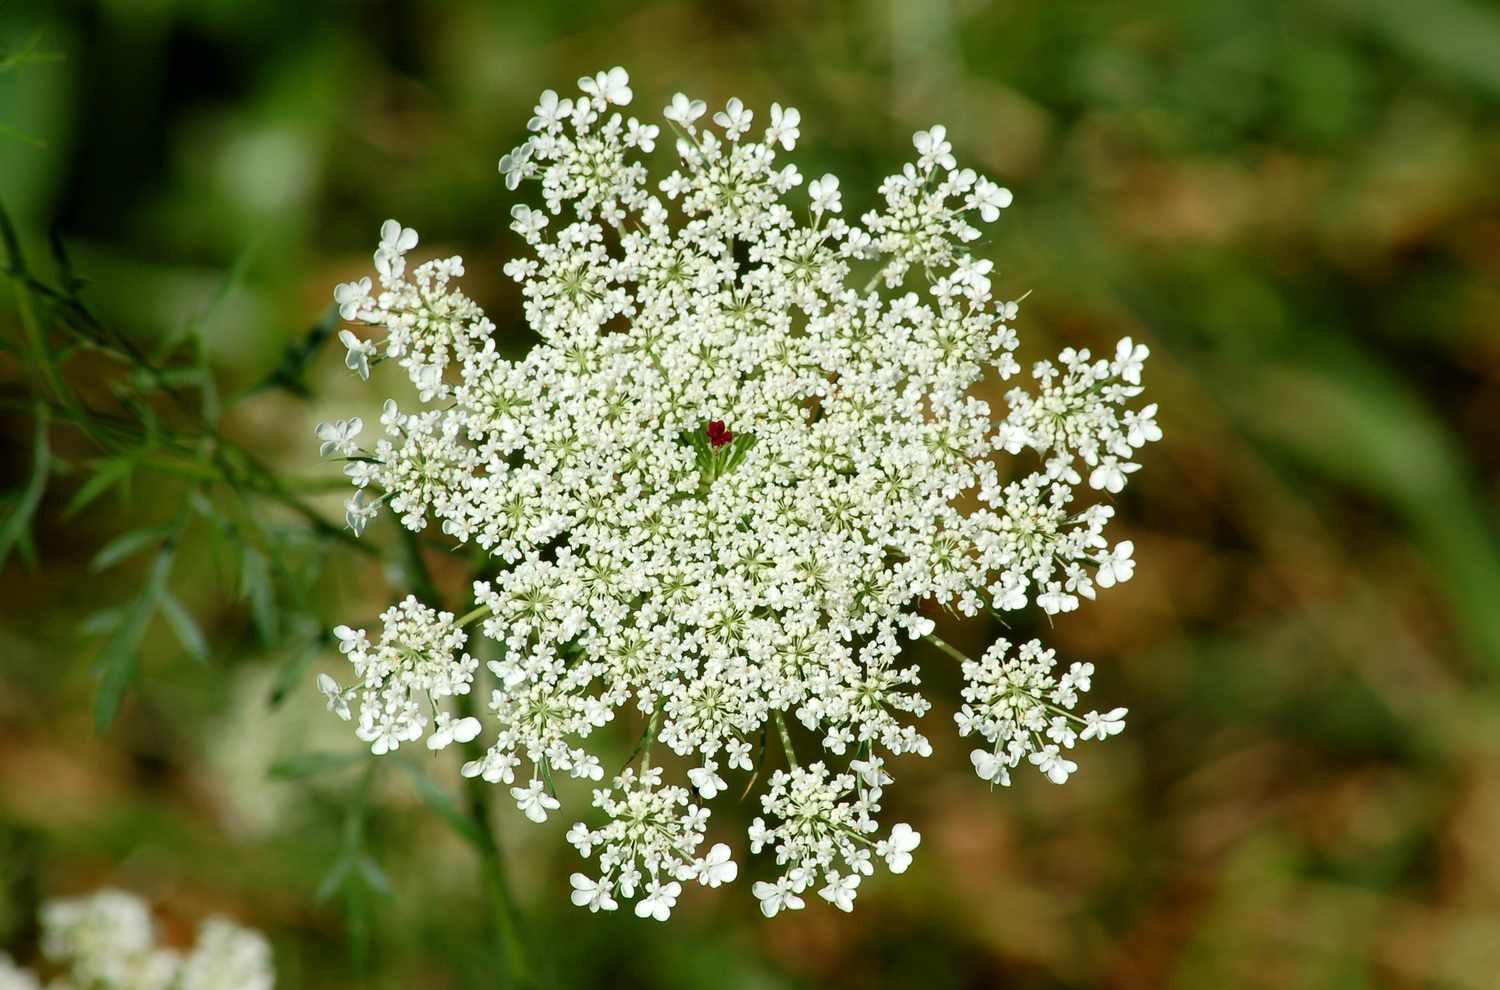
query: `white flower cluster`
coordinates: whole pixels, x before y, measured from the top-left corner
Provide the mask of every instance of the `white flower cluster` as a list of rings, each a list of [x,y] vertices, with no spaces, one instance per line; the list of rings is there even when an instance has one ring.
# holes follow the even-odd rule
[[[350,659],[360,683],[357,737],[371,744],[372,752],[379,756],[424,735],[429,723],[422,704],[436,705],[441,699],[468,693],[479,662],[466,653],[454,656],[467,642],[467,634],[455,625],[452,613],[439,613],[410,597],[382,613],[383,632],[377,644],[371,644],[364,631],[340,625],[333,630],[341,651]],[[441,712],[433,720],[428,746],[435,749],[474,738],[481,728],[476,718],[455,719]],[[334,679],[325,674],[318,677],[318,686],[339,718],[350,719],[348,699]]]
[[[125,892],[107,889],[82,898],[51,901],[41,911],[42,955],[61,974],[45,984],[48,990],[272,990],[274,974],[270,945],[262,935],[221,918],[211,918],[201,923],[195,943],[186,953],[159,945],[149,907],[138,898]],[[0,990],[39,990],[43,985],[39,978],[0,953]]]
[[[379,292],[367,278],[335,290],[342,313],[374,334],[344,333],[349,367],[365,378],[374,363],[397,357],[421,396],[416,410],[386,402],[378,439],[361,447],[359,419],[320,425],[318,437],[356,485],[347,521],[359,533],[387,502],[405,527],[440,531],[492,554],[494,575],[475,584],[476,609],[458,621],[410,599],[388,612],[378,644],[343,626],[336,632],[356,671],[351,688],[321,678],[331,708],[347,718],[357,698],[359,734],[379,754],[427,734],[433,747],[485,733],[489,745],[462,773],[507,785],[526,817],[539,822],[560,807],[556,774],[599,782],[605,773],[588,737],[617,719],[642,730],[642,769],[622,771],[593,801],[608,823],[575,825],[568,838],[600,873],[573,876],[574,901],[599,911],[632,897],[642,917],[666,918],[686,881],[727,882],[738,872],[725,843],[700,856],[710,800],[729,786],[721,773],[754,773],[770,738],[779,739],[789,768],[772,773],[750,846],[774,848],[781,875],[754,888],[767,914],[800,906],[809,887],[845,910],[876,858],[902,872],[921,837],[904,823],[877,837],[886,757],[932,750],[914,722],[929,709],[905,642],[925,636],[964,663],[968,702],[959,724],[994,744],[975,768],[989,781],[1027,757],[1055,781],[1072,771],[1061,750],[1118,731],[1124,711],[1078,716],[1069,711],[1088,676],[1049,680],[1051,656],[1030,645],[1008,666],[993,649],[977,664],[935,638],[923,605],[1003,615],[1033,604],[1055,615],[1132,576],[1132,543],[1105,540],[1110,504],[1076,505],[1077,491],[1121,492],[1142,446],[1161,437],[1153,405],[1132,412],[1147,348],[1125,339],[1110,360],[1072,349],[1034,367],[1037,390],[1013,389],[1003,417],[969,392],[985,374],[1016,377],[1016,303],[993,297],[993,265],[965,249],[1011,200],[1009,192],[958,163],[942,126],[915,134],[916,158],[880,185],[883,206],[847,222],[838,177],[805,178],[777,157],[800,138],[800,112],[774,104],[760,140],[751,138],[755,112],[735,98],[709,119],[705,102],[677,93],[662,114],[675,139],[676,167],[654,182],[644,162],[663,130],[618,110],[634,98],[626,72],[618,67],[580,80],[578,98],[543,92],[530,121],[531,138],[499,161],[508,188],[536,183],[540,202],[513,206],[511,227],[529,251],[506,265],[539,342],[519,361],[501,356],[489,320],[453,284],[463,268],[457,257],[406,268],[417,234],[388,220],[375,255]],[[462,627],[482,620],[482,634],[502,645],[483,722],[442,712],[442,698],[469,691],[476,670]],[[684,759],[688,787],[670,785],[650,762],[653,743]],[[823,758],[799,766],[792,736],[804,730]],[[1033,469],[1010,457],[1029,448],[1041,456]]]
[[[1053,677],[1054,654],[1035,639],[1023,645],[1015,659],[1004,659],[1011,645],[1003,638],[992,644],[979,661],[965,660],[961,667],[966,684],[961,693],[966,703],[955,716],[961,736],[978,734],[993,746],[990,750],[974,749],[970,758],[980,778],[1008,786],[1010,770],[1026,759],[1055,783],[1063,784],[1078,765],[1062,756],[1062,751],[1072,749],[1078,740],[1103,739],[1123,731],[1126,708],[1116,708],[1102,715],[1092,711],[1080,719],[1072,713],[1081,692],[1089,691],[1094,670],[1092,663],[1073,663],[1061,678]]]
[[[769,829],[762,818],[756,818],[749,831],[752,853],[759,854],[767,844],[774,848],[777,863],[787,868],[775,883],[758,882],[751,888],[767,918],[786,908],[802,908],[801,895],[821,873],[827,884],[817,893],[843,911],[850,912],[861,877],[873,874],[872,854],[883,859],[892,873],[904,873],[921,836],[904,823],[896,824],[888,838],[877,842],[868,837],[879,829],[876,821],[883,784],[891,782],[878,756],[867,760],[851,760],[851,773],[832,774],[821,761],[806,768],[794,766],[788,771],[776,770],[762,799],[763,809],[779,821]]]

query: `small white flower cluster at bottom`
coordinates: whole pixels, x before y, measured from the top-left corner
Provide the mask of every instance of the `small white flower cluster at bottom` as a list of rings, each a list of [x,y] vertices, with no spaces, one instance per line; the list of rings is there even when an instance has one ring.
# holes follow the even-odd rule
[[[270,945],[263,935],[222,918],[211,918],[201,923],[195,944],[185,953],[158,944],[150,910],[142,900],[126,892],[106,888],[86,897],[50,901],[41,908],[42,956],[62,973],[44,986],[49,990],[271,990],[275,982]],[[39,977],[0,952],[0,990],[41,990]]]

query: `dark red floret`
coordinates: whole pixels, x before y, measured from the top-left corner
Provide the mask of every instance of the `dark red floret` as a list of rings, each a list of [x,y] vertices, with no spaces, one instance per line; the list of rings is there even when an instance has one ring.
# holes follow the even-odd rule
[[[730,442],[733,438],[732,431],[728,430],[722,420],[714,420],[709,423],[706,430],[711,446],[716,449]]]

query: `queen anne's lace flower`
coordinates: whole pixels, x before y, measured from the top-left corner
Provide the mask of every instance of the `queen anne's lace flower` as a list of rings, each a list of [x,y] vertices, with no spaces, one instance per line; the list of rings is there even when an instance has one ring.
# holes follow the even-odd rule
[[[766,915],[801,907],[809,890],[847,911],[878,859],[897,874],[908,867],[921,835],[902,822],[881,838],[878,818],[889,756],[932,751],[916,722],[929,708],[904,643],[924,635],[961,662],[966,683],[958,730],[988,743],[971,754],[979,777],[1004,784],[1023,759],[1055,782],[1072,774],[1074,743],[1119,732],[1125,712],[1073,714],[1093,667],[1079,664],[1056,678],[1052,653],[1032,641],[1011,658],[1002,640],[975,662],[933,637],[923,602],[971,616],[1036,606],[1057,615],[1133,575],[1133,543],[1105,540],[1111,505],[1077,496],[1121,491],[1137,467],[1135,450],[1161,437],[1153,405],[1130,411],[1148,349],[1125,339],[1110,360],[1073,348],[1032,368],[1036,389],[1012,388],[1002,416],[969,392],[986,373],[1014,379],[1017,303],[993,297],[994,265],[966,250],[1011,201],[1010,192],[958,163],[941,125],[915,135],[916,159],[880,184],[881,205],[850,224],[836,175],[805,181],[797,166],[776,161],[801,136],[798,110],[773,104],[762,140],[751,139],[756,112],[732,98],[704,124],[707,102],[676,93],[661,115],[675,135],[676,168],[654,180],[643,163],[661,129],[615,111],[634,96],[622,68],[581,78],[576,99],[544,91],[529,122],[530,138],[500,160],[509,188],[535,181],[539,198],[512,208],[510,226],[529,251],[506,265],[539,343],[521,360],[503,358],[481,309],[457,289],[461,259],[429,260],[406,272],[416,233],[388,221],[375,257],[378,287],[363,279],[335,291],[342,313],[373,333],[345,341],[356,372],[395,358],[418,389],[421,406],[403,411],[387,401],[378,440],[359,448],[357,420],[319,427],[325,452],[340,455],[357,490],[347,509],[356,533],[385,505],[413,531],[430,525],[493,556],[495,576],[474,586],[476,609],[462,621],[409,599],[387,612],[378,642],[345,626],[334,631],[356,674],[352,689],[322,684],[335,713],[356,700],[358,733],[379,754],[427,734],[435,746],[485,733],[486,748],[462,772],[508,786],[524,814],[539,822],[559,808],[558,775],[599,782],[605,774],[589,737],[615,720],[644,727],[642,769],[626,769],[593,796],[604,825],[574,824],[567,839],[598,867],[571,877],[575,904],[606,911],[631,898],[639,915],[664,920],[689,881],[717,887],[739,873],[726,843],[702,853],[711,800],[760,763],[767,738],[780,738],[789,766],[770,773],[749,846],[773,850],[780,875],[752,887]],[[443,711],[443,699],[469,691],[476,669],[462,626],[482,619],[482,634],[500,644],[482,726]],[[686,760],[682,787],[649,762],[656,743]],[[803,726],[821,758],[798,765],[789,720]],[[1034,469],[1003,458],[1029,449],[1039,456]]]
[[[271,950],[267,940],[259,933],[220,918],[209,918],[200,925],[195,943],[186,953],[159,945],[149,908],[139,898],[124,892],[106,889],[85,897],[47,902],[40,915],[43,956],[63,974],[47,984],[48,990],[270,990],[274,984]],[[36,990],[40,981],[0,953],[0,990]]]

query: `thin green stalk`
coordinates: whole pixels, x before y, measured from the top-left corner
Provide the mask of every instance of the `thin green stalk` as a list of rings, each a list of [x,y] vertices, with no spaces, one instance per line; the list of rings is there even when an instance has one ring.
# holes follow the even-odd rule
[[[509,984],[519,987],[542,986],[529,953],[521,909],[511,889],[507,867],[491,827],[490,787],[481,776],[464,779],[465,811],[477,827],[478,840],[475,846],[481,861],[486,900],[491,922],[508,972]],[[462,744],[465,760],[478,760],[484,755],[478,739]],[[467,717],[474,712],[473,692],[458,697],[459,717]]]
[[[954,659],[961,663],[967,662],[971,660],[968,656],[961,651],[934,634],[927,634],[923,638]]]
[[[795,769],[799,766],[791,740],[789,731],[782,712],[776,711],[774,717],[780,738],[790,767]]]
[[[465,628],[474,622],[488,617],[491,613],[490,607],[485,605],[480,605],[461,616],[457,619],[456,624],[459,628]]]
[[[476,827],[474,844],[480,859],[488,912],[508,973],[510,985],[521,987],[541,986],[527,947],[521,910],[510,885],[508,870],[491,826],[490,788],[481,776],[464,779],[465,811]],[[422,554],[421,542],[417,533],[401,527],[402,543],[408,558],[412,583],[419,596],[431,606],[442,610],[441,595]],[[456,697],[459,718],[470,717],[475,713],[475,691]],[[483,748],[477,738],[461,745],[466,762],[483,759]]]
[[[662,712],[659,707],[651,716],[641,745],[642,753],[640,768],[640,773],[643,775],[648,772],[651,766],[651,758],[652,748],[661,717]]]

